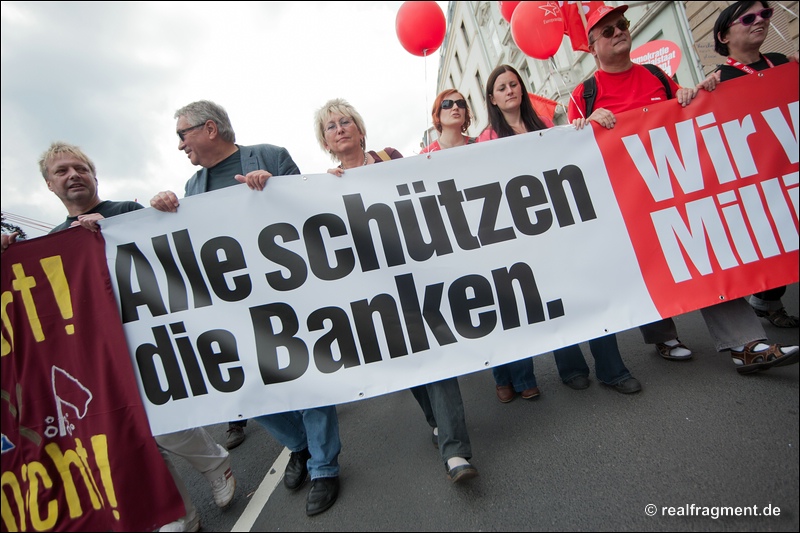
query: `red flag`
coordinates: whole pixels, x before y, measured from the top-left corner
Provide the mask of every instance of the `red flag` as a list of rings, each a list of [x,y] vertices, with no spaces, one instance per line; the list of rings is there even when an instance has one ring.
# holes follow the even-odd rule
[[[573,50],[580,51],[589,52],[587,34],[586,28],[584,20],[588,20],[592,12],[605,5],[603,1],[590,1],[586,2],[570,1],[565,2],[559,2],[565,21],[565,34],[569,36]],[[583,19],[580,14],[579,8],[582,8],[584,15]]]
[[[6,531],[152,531],[185,515],[185,506],[154,440],[142,402],[111,283],[102,235],[77,228],[13,244],[1,255],[0,286],[3,295],[2,320],[2,356],[0,360],[0,388],[4,392],[0,414],[2,453],[0,461],[3,489],[1,530]]]
[[[554,101],[533,93],[527,93],[530,99],[536,113],[540,117],[544,116],[553,121],[558,102]]]

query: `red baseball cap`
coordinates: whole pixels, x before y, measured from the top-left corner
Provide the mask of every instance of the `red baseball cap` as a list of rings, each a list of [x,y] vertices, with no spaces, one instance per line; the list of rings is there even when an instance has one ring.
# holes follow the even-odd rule
[[[628,5],[621,5],[617,7],[605,6],[601,7],[591,13],[587,21],[587,40],[591,30],[605,17],[613,13],[617,13],[622,14],[628,9]]]

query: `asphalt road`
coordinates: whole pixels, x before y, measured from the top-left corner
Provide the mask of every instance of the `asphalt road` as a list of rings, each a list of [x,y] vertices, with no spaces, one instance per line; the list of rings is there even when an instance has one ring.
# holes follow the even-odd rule
[[[287,453],[259,424],[249,422],[245,443],[230,452],[238,489],[231,507],[221,511],[213,504],[208,483],[181,458],[175,460],[200,512],[203,531],[548,531],[560,530],[685,531],[799,531],[798,382],[800,364],[742,377],[736,371],[727,353],[716,353],[699,311],[676,317],[681,339],[696,352],[691,362],[666,361],[642,341],[638,328],[617,334],[625,364],[643,384],[643,391],[629,397],[599,384],[593,376],[590,388],[577,392],[560,383],[552,355],[544,354],[534,360],[542,396],[533,402],[517,399],[506,405],[497,401],[490,369],[459,378],[474,454],[472,461],[481,475],[462,487],[449,482],[419,407],[408,390],[338,406],[342,442],[340,498],[328,512],[310,518],[305,515],[305,498],[310,484],[291,494],[280,482]],[[765,331],[773,342],[800,344],[798,329],[778,329],[764,320]],[[791,285],[783,301],[791,314],[798,315],[798,284]],[[214,438],[224,444],[226,424],[207,427]],[[594,367],[588,346],[582,344],[589,366]],[[773,516],[762,516],[766,507]]]

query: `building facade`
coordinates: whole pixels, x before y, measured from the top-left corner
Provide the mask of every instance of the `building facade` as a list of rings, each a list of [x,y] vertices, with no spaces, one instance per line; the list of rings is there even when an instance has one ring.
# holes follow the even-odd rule
[[[447,32],[440,49],[437,93],[448,88],[455,88],[465,96],[475,117],[468,133],[475,136],[487,125],[485,83],[492,70],[501,63],[514,66],[525,79],[530,92],[558,102],[554,119],[556,124],[566,124],[566,108],[572,90],[596,71],[596,62],[591,54],[572,50],[569,38],[565,36],[560,48],[550,60],[539,60],[526,56],[515,44],[509,23],[503,18],[497,1],[450,1],[446,12]],[[695,86],[724,59],[713,51],[713,25],[720,11],[732,3],[723,1],[709,2],[698,1],[684,2],[653,1],[649,2],[604,2],[612,6],[627,4],[629,8],[625,16],[631,20],[633,58],[636,50],[653,41],[667,42],[670,50],[679,49],[681,58],[675,72],[669,72],[680,85]],[[775,9],[770,35],[764,49],[788,54],[798,49],[798,2],[770,2]],[[428,130],[427,136],[433,140],[437,132]]]

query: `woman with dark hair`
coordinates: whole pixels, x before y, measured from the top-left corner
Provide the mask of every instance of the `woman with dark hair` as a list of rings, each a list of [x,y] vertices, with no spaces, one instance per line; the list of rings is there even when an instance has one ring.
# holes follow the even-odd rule
[[[479,142],[545,129],[554,126],[553,122],[547,118],[538,116],[533,107],[522,79],[518,71],[511,66],[503,64],[495,68],[488,78],[486,88],[486,98],[489,124],[479,137]]]
[[[479,137],[479,142],[545,129],[553,126],[552,121],[536,114],[519,73],[510,65],[500,65],[488,77],[486,89],[486,99],[488,106],[489,124]],[[622,361],[615,335],[611,334],[588,342],[595,360],[595,373],[601,382],[624,394],[634,393],[641,390],[641,383],[632,376]],[[492,368],[496,384],[496,395],[502,403],[512,402],[518,391],[523,399],[534,399],[541,395],[534,372],[533,357]],[[590,385],[588,368],[579,345],[573,345],[553,351],[559,374],[563,383],[576,390],[585,389]]]
[[[727,56],[726,63],[719,66],[716,74],[720,82],[751,74],[799,59],[796,51],[790,58],[780,53],[761,53],[760,49],[767,37],[773,12],[767,1],[740,1],[731,5],[721,12],[714,25],[714,35],[715,51],[722,56]],[[800,322],[797,316],[788,315],[781,300],[786,291],[786,287],[782,286],[772,289],[756,293],[749,298],[749,302],[759,317],[765,318],[776,327],[787,328],[797,328]]]

